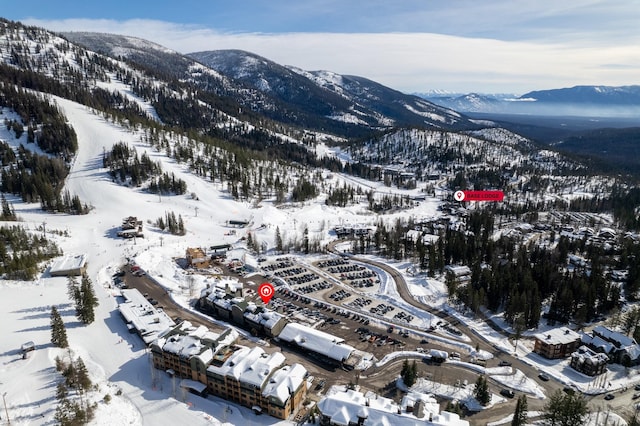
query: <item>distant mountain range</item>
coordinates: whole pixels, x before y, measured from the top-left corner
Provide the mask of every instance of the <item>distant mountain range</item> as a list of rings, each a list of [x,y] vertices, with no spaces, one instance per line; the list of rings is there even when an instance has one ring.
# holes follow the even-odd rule
[[[239,140],[246,146],[256,150],[281,149],[283,157],[291,154],[284,151],[283,140],[312,140],[316,137],[342,139],[363,139],[382,131],[405,127],[425,128],[457,132],[500,126],[537,141],[552,145],[559,149],[616,161],[614,165],[637,164],[637,157],[625,155],[636,150],[636,131],[584,134],[598,127],[630,127],[640,125],[629,119],[621,125],[608,125],[611,120],[583,119],[576,125],[560,116],[595,117],[640,117],[640,86],[609,87],[605,86],[579,86],[571,88],[530,92],[520,96],[513,94],[456,94],[437,92],[415,95],[405,94],[365,78],[324,71],[307,71],[279,64],[255,54],[238,50],[223,50],[200,52],[184,55],[154,43],[137,38],[110,34],[72,32],[63,34],[72,43],[85,46],[91,51],[110,56],[115,62],[96,56],[90,57],[97,62],[86,73],[108,81],[107,73],[112,73],[115,80],[131,84],[132,92],[152,105],[163,123],[201,132],[221,138]],[[60,64],[39,60],[37,51],[20,53],[17,47],[7,53],[12,62],[28,69],[41,68],[51,75],[69,73],[61,53]],[[610,140],[605,149],[598,146],[598,139],[606,136]]]
[[[240,50],[221,50],[200,52],[184,55],[148,41],[137,38],[110,34],[79,32],[63,33],[66,38],[99,53],[124,58],[146,68],[156,76],[188,82],[229,100],[226,112],[236,116],[238,108],[290,126],[330,133],[341,137],[361,137],[372,131],[405,126],[436,127],[448,130],[465,130],[479,127],[465,116],[449,109],[432,103],[420,97],[403,93],[362,77],[346,76],[328,72],[309,72],[281,65],[260,56]]]
[[[635,117],[640,113],[640,85],[614,87],[610,86],[577,86],[568,88],[534,91],[518,96],[514,94],[487,94],[471,93],[467,94],[445,93],[436,91],[416,94],[434,103],[465,113],[528,114],[533,115],[566,116],[605,117]]]
[[[281,65],[265,58],[249,52],[238,50],[217,50],[191,53],[187,56],[231,78],[276,100],[287,108],[296,110],[299,115],[321,116],[334,121],[361,125],[376,128],[405,125],[414,126],[433,126],[443,128],[467,129],[477,127],[465,117],[454,111],[426,101],[420,97],[403,93],[362,77],[339,74],[327,71],[307,71],[294,67]]]

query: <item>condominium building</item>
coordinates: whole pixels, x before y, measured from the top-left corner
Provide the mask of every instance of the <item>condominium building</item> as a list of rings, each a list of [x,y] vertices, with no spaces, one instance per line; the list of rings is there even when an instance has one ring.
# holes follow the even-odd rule
[[[232,329],[228,329],[219,334],[208,331],[205,327],[193,327],[188,322],[184,322],[158,338],[151,346],[154,367],[183,378],[194,380],[206,385],[207,393],[236,402],[252,409],[257,412],[263,412],[284,420],[297,412],[306,396],[308,371],[300,364],[286,365],[286,360],[282,352],[267,353],[260,347],[251,348],[235,344],[239,334]]]
[[[578,347],[580,343],[580,335],[566,327],[562,327],[539,333],[534,335],[535,341],[534,348],[534,352],[543,356],[549,359],[565,358],[572,354]]]

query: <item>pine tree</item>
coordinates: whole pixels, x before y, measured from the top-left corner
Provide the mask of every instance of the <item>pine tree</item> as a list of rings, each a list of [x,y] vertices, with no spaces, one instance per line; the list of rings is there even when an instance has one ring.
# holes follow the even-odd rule
[[[491,395],[488,389],[488,384],[486,378],[483,376],[479,376],[476,382],[473,394],[476,399],[481,405],[485,406],[489,403],[491,399]]]
[[[76,375],[77,379],[76,381],[76,385],[78,389],[85,392],[91,389],[92,383],[89,377],[87,368],[80,356],[76,361]]]
[[[511,426],[524,426],[527,421],[527,400],[526,395],[523,394],[518,398]]]
[[[89,377],[87,369],[82,359],[83,358],[78,357],[75,364],[76,385],[76,389],[80,395],[81,402],[83,411],[87,412],[88,409],[84,396],[85,393],[91,389],[92,383]]]
[[[8,202],[3,193],[0,196],[1,203],[1,207],[2,211],[0,215],[0,220],[7,221],[13,221],[17,220],[17,215],[16,217],[15,211],[12,205]]]
[[[276,245],[276,250],[278,253],[282,253],[283,251],[283,242],[279,227],[276,227],[275,241]]]
[[[401,376],[404,383],[407,387],[411,387],[415,384],[417,377],[417,365],[414,360],[410,365],[405,358],[401,372]]]
[[[85,324],[89,324],[93,322],[95,318],[94,308],[98,305],[98,301],[93,290],[91,281],[87,275],[83,273],[82,280],[80,291],[81,297],[80,315],[78,318]]]
[[[79,286],[77,281],[75,277],[69,276],[68,279],[67,289],[69,298],[74,301],[76,312],[76,316],[79,317],[81,311],[81,307],[82,299]]]
[[[68,348],[68,342],[66,330],[64,323],[56,307],[52,305],[51,312],[51,342],[54,346],[62,348]]]
[[[589,412],[585,398],[580,394],[566,394],[560,390],[556,390],[550,397],[544,408],[544,412],[543,416],[547,422],[553,425],[564,426],[581,426]]]

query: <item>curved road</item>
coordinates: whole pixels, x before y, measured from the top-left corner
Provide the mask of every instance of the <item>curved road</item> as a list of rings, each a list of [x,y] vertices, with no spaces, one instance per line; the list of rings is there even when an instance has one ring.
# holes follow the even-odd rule
[[[536,378],[539,373],[537,369],[515,357],[493,347],[493,345],[464,324],[446,312],[429,306],[414,299],[403,276],[395,269],[383,263],[350,255],[349,259],[372,265],[381,269],[388,273],[396,283],[396,287],[403,301],[419,309],[446,320],[460,329],[471,339],[472,345],[492,353],[497,359],[511,362],[514,368],[520,369],[528,378]],[[515,397],[512,401],[473,415],[469,420],[474,424],[481,424],[502,419],[515,411]],[[546,382],[537,381],[538,385],[545,389],[545,393],[549,395],[558,389],[562,389],[562,385],[554,380]],[[542,410],[545,402],[534,398],[529,395],[528,402],[529,411]],[[337,255],[342,254],[335,249],[335,245],[343,241],[333,241],[327,245],[327,251]],[[503,386],[497,383],[497,389],[493,392],[498,393]],[[500,333],[505,334],[502,330],[497,329]]]

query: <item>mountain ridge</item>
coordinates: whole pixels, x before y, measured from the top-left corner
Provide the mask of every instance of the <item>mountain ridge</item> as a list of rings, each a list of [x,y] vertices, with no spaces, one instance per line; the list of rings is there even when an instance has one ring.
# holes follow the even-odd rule
[[[480,93],[452,94],[436,91],[416,94],[437,104],[466,113],[530,114],[556,116],[567,115],[591,117],[630,117],[637,116],[640,111],[640,86],[636,85],[619,86],[587,85],[580,85],[567,88],[552,89],[531,91],[521,95],[507,94],[484,94]]]

